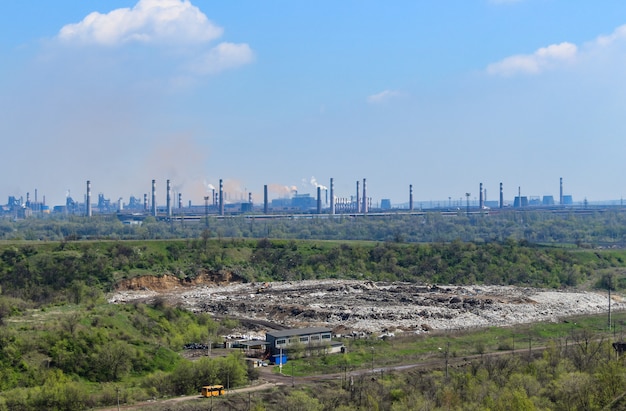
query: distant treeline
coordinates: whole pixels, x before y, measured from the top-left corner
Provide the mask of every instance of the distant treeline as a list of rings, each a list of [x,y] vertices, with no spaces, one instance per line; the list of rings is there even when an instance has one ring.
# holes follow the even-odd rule
[[[487,242],[511,239],[544,244],[570,244],[582,247],[611,246],[626,247],[626,209],[616,208],[608,210],[563,210],[557,213],[543,210],[516,210],[494,211],[484,214],[467,214],[462,211],[445,215],[441,213],[369,215],[354,217],[343,215],[330,216],[298,215],[267,219],[252,215],[231,216],[224,218],[211,216],[198,222],[164,221],[149,216],[139,225],[125,225],[114,215],[99,215],[89,218],[77,216],[48,216],[15,221],[8,219],[0,219],[0,240],[49,240],[112,239],[155,239],[198,238],[206,231],[211,238],[259,238],[380,241],[385,242],[450,242],[456,240],[467,242]]]
[[[228,239],[212,239],[206,237],[190,240],[129,241],[75,241],[14,243],[0,244],[0,284],[3,294],[41,304],[66,301],[78,303],[95,290],[109,291],[118,280],[144,275],[170,275],[183,279],[193,279],[201,275],[225,273],[240,281],[278,281],[337,278],[446,284],[500,284],[558,288],[575,286],[592,278],[600,269],[613,270],[626,267],[626,250],[582,250],[531,245],[524,241],[507,240],[503,242],[469,243],[459,241],[426,244],[383,242],[358,242]]]

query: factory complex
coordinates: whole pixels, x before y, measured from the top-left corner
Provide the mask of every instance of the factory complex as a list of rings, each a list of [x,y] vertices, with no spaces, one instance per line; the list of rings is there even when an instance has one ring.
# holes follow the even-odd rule
[[[230,216],[246,214],[270,217],[285,215],[331,215],[342,214],[359,215],[395,212],[413,212],[436,211],[452,213],[465,212],[485,212],[489,210],[535,208],[586,208],[591,206],[587,202],[575,203],[571,195],[563,195],[563,178],[560,179],[559,194],[558,199],[551,195],[537,196],[523,196],[519,186],[512,201],[505,201],[503,183],[499,184],[499,199],[489,201],[482,183],[478,187],[479,197],[472,200],[470,192],[453,201],[450,196],[447,201],[414,202],[413,186],[409,184],[407,201],[394,205],[389,198],[382,198],[379,203],[374,203],[368,194],[367,179],[356,180],[355,191],[347,197],[336,196],[333,177],[328,188],[318,185],[314,194],[294,192],[288,197],[269,199],[267,184],[263,189],[263,202],[253,202],[252,194],[248,193],[247,201],[228,201],[221,178],[219,182],[219,188],[208,191],[203,204],[183,203],[183,193],[173,193],[170,180],[166,181],[165,199],[157,199],[157,181],[152,179],[150,193],[146,193],[141,197],[131,196],[127,204],[121,199],[113,202],[100,192],[96,198],[92,194],[91,182],[87,180],[83,201],[78,201],[67,195],[65,204],[51,207],[38,199],[38,194],[36,189],[33,200],[28,192],[26,198],[9,196],[7,204],[0,207],[0,216],[22,219],[40,215],[54,214],[59,215],[80,215],[88,217],[98,214],[117,214],[122,221],[129,223],[142,221],[145,217],[151,216],[160,220],[200,220],[208,216]],[[606,205],[621,205],[621,201],[616,203]]]

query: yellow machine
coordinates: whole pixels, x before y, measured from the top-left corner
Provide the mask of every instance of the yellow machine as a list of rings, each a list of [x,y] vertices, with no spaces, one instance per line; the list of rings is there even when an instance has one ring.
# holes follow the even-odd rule
[[[208,397],[224,395],[226,392],[223,385],[213,385],[211,386],[203,386],[201,392],[201,396],[204,397]]]

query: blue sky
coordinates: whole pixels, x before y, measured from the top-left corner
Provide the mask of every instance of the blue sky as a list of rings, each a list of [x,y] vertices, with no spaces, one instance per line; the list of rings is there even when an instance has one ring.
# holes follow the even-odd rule
[[[224,2],[164,0],[7,1],[0,16],[0,138],[4,171],[0,183],[0,196],[38,194],[50,205],[63,204],[67,193],[82,201],[86,179],[91,181],[93,191],[113,200],[146,194],[156,178],[158,201],[164,204],[167,178],[186,203],[201,204],[203,196],[222,178],[231,201],[247,198],[248,191],[261,203],[263,185],[268,184],[272,198],[287,195],[292,188],[314,195],[316,185],[328,186],[332,176],[338,198],[353,195],[356,181],[365,178],[374,204],[387,197],[395,204],[408,202],[408,186],[412,184],[416,201],[461,200],[469,191],[475,199],[482,181],[489,200],[497,200],[499,182],[504,184],[505,199],[513,199],[519,188],[525,196],[559,195],[559,177],[564,179],[564,191],[577,201],[618,199],[626,194],[623,181],[626,147],[626,3],[622,1],[533,0],[379,1],[250,1]]]

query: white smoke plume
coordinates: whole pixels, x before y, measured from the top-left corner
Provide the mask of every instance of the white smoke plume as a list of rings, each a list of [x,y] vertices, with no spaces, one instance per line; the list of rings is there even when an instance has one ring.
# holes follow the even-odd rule
[[[323,190],[328,190],[328,188],[326,186],[319,184],[314,176],[313,175],[310,179],[310,184],[316,188],[318,188],[318,187]]]

